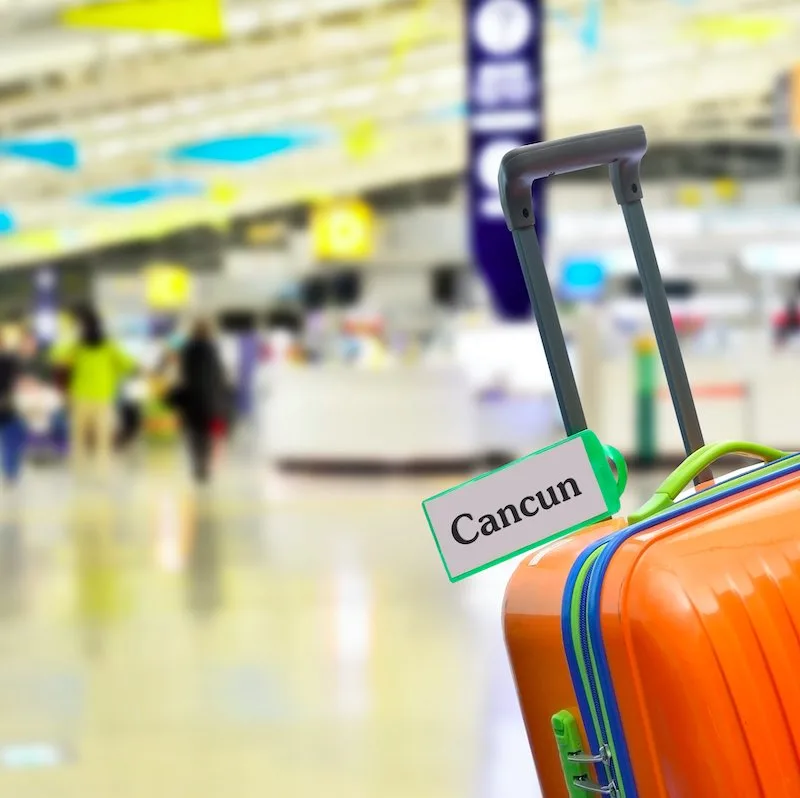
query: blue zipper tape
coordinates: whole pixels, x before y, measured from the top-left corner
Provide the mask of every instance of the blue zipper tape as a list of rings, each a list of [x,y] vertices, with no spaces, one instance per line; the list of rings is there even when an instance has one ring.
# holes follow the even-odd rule
[[[598,738],[594,726],[590,721],[592,717],[590,699],[583,687],[578,657],[580,657],[573,644],[571,621],[572,600],[576,587],[578,577],[587,561],[600,545],[614,536],[610,535],[588,546],[575,561],[568,575],[562,598],[561,621],[562,637],[571,679],[574,686],[580,714],[584,721],[583,725],[591,752],[599,752],[601,742]],[[605,766],[598,766],[600,778],[607,775]]]

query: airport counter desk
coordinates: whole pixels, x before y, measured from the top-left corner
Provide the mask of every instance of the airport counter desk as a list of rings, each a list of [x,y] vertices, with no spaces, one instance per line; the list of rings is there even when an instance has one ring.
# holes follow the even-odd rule
[[[800,351],[761,351],[748,350],[712,355],[686,354],[685,361],[706,442],[740,440],[757,442],[792,451],[800,450],[800,415],[795,397],[800,396]],[[635,366],[631,357],[620,357],[613,359],[604,359],[596,377],[595,406],[586,408],[590,424],[602,441],[612,443],[629,459],[637,455]],[[655,448],[659,460],[669,462],[684,458],[683,447],[671,402],[659,360],[656,367],[658,378],[655,406]]]
[[[551,396],[477,392],[458,365],[394,366],[374,371],[334,365],[279,367],[258,379],[257,419],[260,454],[272,464],[286,468],[338,470],[469,470],[499,464],[531,451],[553,437],[554,402]]]
[[[278,467],[320,470],[481,470],[529,453],[563,436],[552,389],[525,393],[478,391],[456,364],[431,366],[393,366],[375,371],[335,365],[277,367],[259,381],[257,404],[258,446],[263,459]],[[800,414],[795,397],[800,396],[800,351],[734,352],[725,355],[689,353],[685,359],[706,441],[748,440],[794,451],[800,450]],[[597,359],[594,368],[581,368],[578,377],[589,425],[604,442],[616,446],[634,466],[638,455],[636,374],[633,358],[626,353]],[[655,400],[655,461],[669,466],[684,457],[680,435],[659,363]]]
[[[375,371],[335,365],[305,366],[277,367],[262,384],[259,401],[259,437],[261,450],[271,462],[282,467],[321,468],[456,467],[473,462],[479,455],[477,407],[464,377],[457,367],[392,367]]]

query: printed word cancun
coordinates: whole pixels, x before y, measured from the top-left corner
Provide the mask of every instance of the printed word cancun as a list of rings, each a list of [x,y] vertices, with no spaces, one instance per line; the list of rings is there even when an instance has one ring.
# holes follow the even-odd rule
[[[525,497],[515,504],[509,504],[492,513],[487,513],[478,517],[477,522],[471,513],[462,513],[453,520],[451,527],[452,536],[459,544],[468,545],[478,540],[480,535],[489,536],[514,524],[520,523],[524,518],[532,518],[542,511],[547,511],[582,494],[575,479],[569,478],[563,481]]]

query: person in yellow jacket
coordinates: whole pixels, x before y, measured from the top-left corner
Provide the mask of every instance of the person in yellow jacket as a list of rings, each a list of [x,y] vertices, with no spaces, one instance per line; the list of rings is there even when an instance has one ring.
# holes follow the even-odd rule
[[[71,444],[75,466],[79,470],[85,470],[90,463],[93,451],[97,470],[101,474],[106,474],[110,463],[117,420],[117,400],[122,381],[135,370],[135,362],[116,344],[107,338],[101,318],[92,308],[85,308],[77,314],[78,336],[74,343],[55,347],[51,356],[54,365],[68,372],[68,391],[71,420]]]

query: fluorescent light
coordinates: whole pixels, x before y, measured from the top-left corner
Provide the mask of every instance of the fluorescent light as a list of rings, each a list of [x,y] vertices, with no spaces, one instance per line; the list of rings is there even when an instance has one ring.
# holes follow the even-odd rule
[[[202,135],[217,134],[227,130],[229,126],[227,119],[221,117],[208,119],[197,127],[197,131]]]
[[[238,128],[246,129],[264,126],[269,115],[263,110],[259,109],[255,110],[251,109],[236,115],[230,122]]]
[[[259,8],[255,7],[245,8],[239,8],[230,10],[227,15],[227,26],[230,32],[237,34],[246,33],[257,29],[260,25],[262,15]]]
[[[49,743],[18,743],[0,747],[0,761],[6,769],[35,769],[55,767],[66,763],[70,757],[63,747]]]
[[[540,120],[539,114],[534,111],[507,111],[505,112],[491,112],[476,114],[470,119],[470,125],[473,130],[481,132],[518,130],[523,131],[537,126]]]
[[[309,90],[325,88],[333,83],[335,78],[339,77],[341,71],[337,69],[322,69],[298,74],[290,78],[290,85],[292,89],[303,90]]]
[[[21,176],[31,170],[31,165],[25,161],[19,160],[9,160],[11,159],[0,162],[0,177],[9,179]]]
[[[120,139],[110,139],[99,143],[93,146],[90,151],[93,157],[100,159],[107,159],[116,157],[126,152],[129,148],[127,141]]]
[[[364,86],[360,87],[354,87],[346,90],[336,95],[334,101],[335,106],[349,107],[353,107],[366,104],[376,98],[378,92],[376,86]]]
[[[317,46],[332,49],[350,47],[357,43],[361,39],[361,34],[358,28],[354,27],[349,27],[345,28],[334,28],[327,30],[323,29],[317,36],[318,43]]]
[[[299,18],[303,14],[302,4],[288,0],[285,2],[274,2],[270,4],[270,16],[274,21],[283,22],[294,20]]]
[[[426,81],[431,85],[439,87],[448,87],[460,83],[464,80],[465,76],[463,68],[459,66],[454,66],[437,69],[426,76]]]
[[[173,112],[171,105],[168,103],[160,103],[142,107],[136,114],[137,119],[145,123],[158,123],[170,118]]]
[[[110,132],[125,128],[129,122],[129,115],[122,113],[114,113],[96,117],[91,124],[92,129],[98,132]]]
[[[315,12],[323,12],[340,11],[360,8],[363,4],[362,0],[317,0],[313,3]]]
[[[124,56],[136,54],[140,52],[144,49],[145,45],[144,36],[133,34],[119,34],[114,36],[109,43],[109,49],[116,56]]]
[[[207,103],[205,99],[197,96],[193,97],[186,97],[176,102],[176,112],[185,115],[190,115],[198,113],[206,107]]]
[[[256,98],[271,98],[276,96],[280,89],[280,83],[276,80],[268,80],[256,84],[249,89],[249,96]]]
[[[794,274],[800,273],[800,244],[758,244],[745,247],[741,253],[742,263],[748,271],[767,273]]]
[[[407,75],[396,80],[394,84],[395,90],[402,94],[415,94],[422,90],[424,81],[422,75]]]

